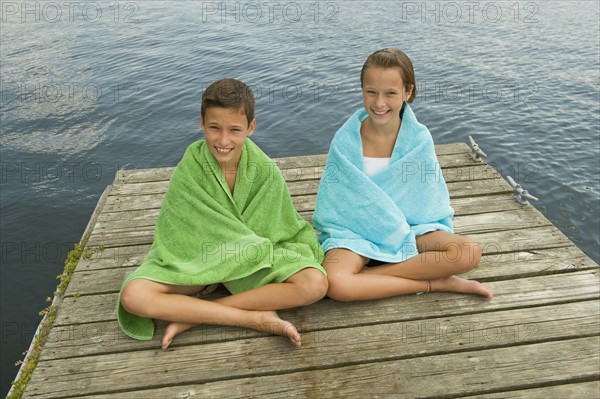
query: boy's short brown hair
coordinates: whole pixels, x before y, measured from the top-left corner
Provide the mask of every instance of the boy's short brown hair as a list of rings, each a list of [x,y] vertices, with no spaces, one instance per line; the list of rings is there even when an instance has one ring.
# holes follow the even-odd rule
[[[230,78],[225,78],[214,82],[205,90],[202,96],[201,113],[201,117],[204,118],[208,108],[212,107],[216,107],[233,109],[247,116],[248,124],[254,119],[254,110],[255,102],[253,94],[249,87],[244,83],[238,80]]]
[[[384,48],[386,49],[379,50],[370,55],[365,62],[361,71],[361,87],[363,87],[363,80],[366,69],[370,67],[376,68],[393,69],[398,69],[401,75],[406,91],[410,91],[411,85],[413,89],[410,98],[406,101],[410,103],[415,99],[417,92],[414,69],[411,61],[407,55],[399,49],[393,48]]]

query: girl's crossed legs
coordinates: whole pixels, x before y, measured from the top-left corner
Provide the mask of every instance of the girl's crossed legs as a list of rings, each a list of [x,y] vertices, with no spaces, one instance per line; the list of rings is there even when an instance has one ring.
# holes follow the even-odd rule
[[[418,255],[403,262],[371,267],[365,267],[369,259],[341,247],[327,251],[323,265],[328,272],[329,287],[328,296],[336,300],[348,301],[376,299],[419,292],[438,291],[470,293],[492,298],[492,292],[477,281],[467,280],[454,276],[472,270],[479,263],[481,252],[479,245],[467,237],[440,231],[436,231],[417,237]]]

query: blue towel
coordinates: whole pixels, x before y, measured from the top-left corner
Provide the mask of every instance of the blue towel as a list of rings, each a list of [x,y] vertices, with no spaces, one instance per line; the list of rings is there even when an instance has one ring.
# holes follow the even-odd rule
[[[394,147],[389,166],[370,176],[365,175],[364,169],[360,131],[361,122],[369,116],[364,108],[355,112],[336,133],[333,139],[324,171],[320,182],[313,220],[315,228],[320,232],[319,241],[325,251],[335,248],[345,248],[368,258],[388,262],[402,262],[418,254],[415,237],[437,230],[453,232],[452,219],[454,212],[450,205],[448,190],[436,157],[433,140],[427,128],[418,122],[410,106],[405,104],[401,127]]]

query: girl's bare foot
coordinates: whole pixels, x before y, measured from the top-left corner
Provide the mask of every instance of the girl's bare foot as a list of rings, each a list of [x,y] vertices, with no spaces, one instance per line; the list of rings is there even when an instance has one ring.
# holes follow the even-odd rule
[[[490,290],[480,283],[474,280],[468,280],[453,276],[434,280],[431,281],[432,292],[433,291],[456,292],[474,294],[483,296],[489,299],[493,298],[493,294]]]

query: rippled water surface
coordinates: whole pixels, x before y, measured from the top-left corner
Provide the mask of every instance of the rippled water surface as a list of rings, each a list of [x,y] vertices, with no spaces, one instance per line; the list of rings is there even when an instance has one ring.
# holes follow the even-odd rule
[[[64,2],[2,2],[1,48],[1,232],[2,392],[6,392],[17,371],[13,364],[29,346],[47,296],[51,296],[68,251],[79,240],[98,199],[118,168],[143,168],[175,165],[190,142],[199,138],[200,95],[207,84],[221,77],[236,77],[252,85],[257,99],[257,130],[253,138],[272,157],[326,153],[335,130],[360,105],[359,72],[366,56],[378,48],[393,46],[406,51],[415,65],[419,94],[413,107],[418,118],[429,127],[437,143],[465,142],[472,134],[488,155],[488,161],[504,174],[513,176],[541,200],[534,205],[597,263],[599,259],[599,229],[599,5],[598,1],[490,2],[371,2],[176,2],[158,1],[67,3]]]

